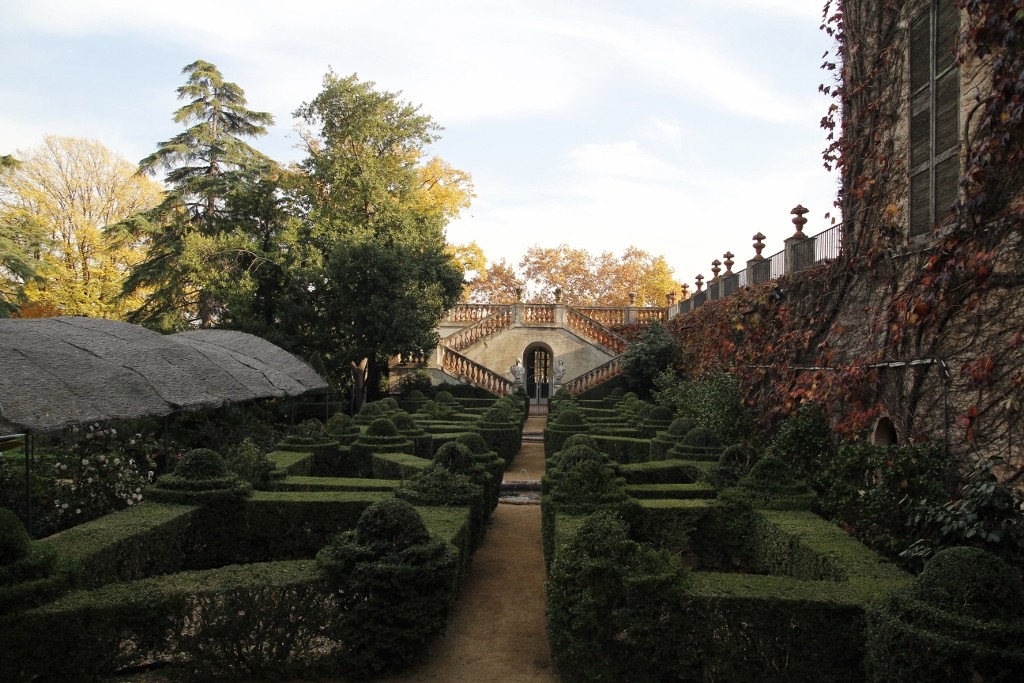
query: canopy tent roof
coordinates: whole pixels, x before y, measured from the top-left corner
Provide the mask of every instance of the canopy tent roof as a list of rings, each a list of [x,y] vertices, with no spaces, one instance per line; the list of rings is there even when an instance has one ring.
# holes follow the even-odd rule
[[[39,319],[0,319],[0,433],[45,432],[84,422],[166,415],[175,411],[211,407],[258,398],[297,396],[312,390],[324,390],[329,385],[308,364],[266,340],[245,333],[219,330],[201,330],[165,335],[129,323],[79,317]]]

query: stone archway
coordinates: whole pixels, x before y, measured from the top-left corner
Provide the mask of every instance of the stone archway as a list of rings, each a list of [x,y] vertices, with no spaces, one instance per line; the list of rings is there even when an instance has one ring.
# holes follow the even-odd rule
[[[892,421],[888,417],[884,416],[877,420],[872,436],[871,442],[878,445],[896,445],[898,442],[898,435]]]
[[[526,347],[523,353],[525,372],[525,390],[530,399],[531,405],[546,406],[551,390],[552,367],[554,354],[550,346],[542,342],[533,342]]]

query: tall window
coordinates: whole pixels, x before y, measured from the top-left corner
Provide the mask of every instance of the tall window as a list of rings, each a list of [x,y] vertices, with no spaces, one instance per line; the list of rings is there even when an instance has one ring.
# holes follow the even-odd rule
[[[959,11],[954,0],[930,0],[927,8],[912,20],[909,33],[910,104],[910,233],[912,237],[926,233],[949,214],[958,194],[960,163],[958,152],[960,121],[960,94],[959,71],[955,58],[956,38],[959,28]]]

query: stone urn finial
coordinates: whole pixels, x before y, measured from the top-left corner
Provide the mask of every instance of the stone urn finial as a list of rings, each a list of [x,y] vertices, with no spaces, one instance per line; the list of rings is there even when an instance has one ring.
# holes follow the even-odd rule
[[[629,299],[629,305],[632,306],[636,306],[637,292],[633,291],[632,291],[628,293]]]
[[[685,300],[689,298],[689,286],[686,282],[681,285],[681,300]]]
[[[698,274],[695,278],[696,287],[696,291],[698,292],[702,291],[704,277],[702,274]]]
[[[673,291],[671,291],[666,294],[667,305],[670,307],[675,305],[676,299],[676,293]]]
[[[729,276],[733,275],[732,268],[734,264],[734,255],[731,251],[727,251],[723,256],[726,269],[724,276]]]
[[[719,280],[719,274],[721,270],[721,260],[716,259],[711,262],[712,266],[711,270],[713,274],[712,282]]]
[[[791,210],[791,214],[795,216],[792,220],[793,223],[796,227],[796,233],[791,237],[801,239],[807,236],[802,231],[804,226],[807,222],[807,220],[804,216],[809,210],[801,205],[799,204]]]
[[[763,241],[767,237],[760,232],[757,232],[752,238],[754,242],[753,246],[757,255],[751,260],[758,261],[765,260],[761,253],[766,246]]]
[[[515,297],[517,303],[521,303],[523,298],[523,289],[521,286],[517,286],[514,291]]]
[[[563,293],[561,287],[556,287],[554,291],[554,300],[556,304],[561,302]]]

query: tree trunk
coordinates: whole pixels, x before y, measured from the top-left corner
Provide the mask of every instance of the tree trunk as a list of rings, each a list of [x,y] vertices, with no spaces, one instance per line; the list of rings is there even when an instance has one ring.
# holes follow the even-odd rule
[[[369,359],[364,357],[358,364],[353,361],[350,368],[351,375],[353,382],[351,402],[351,411],[352,415],[358,414],[366,400],[367,370]]]

